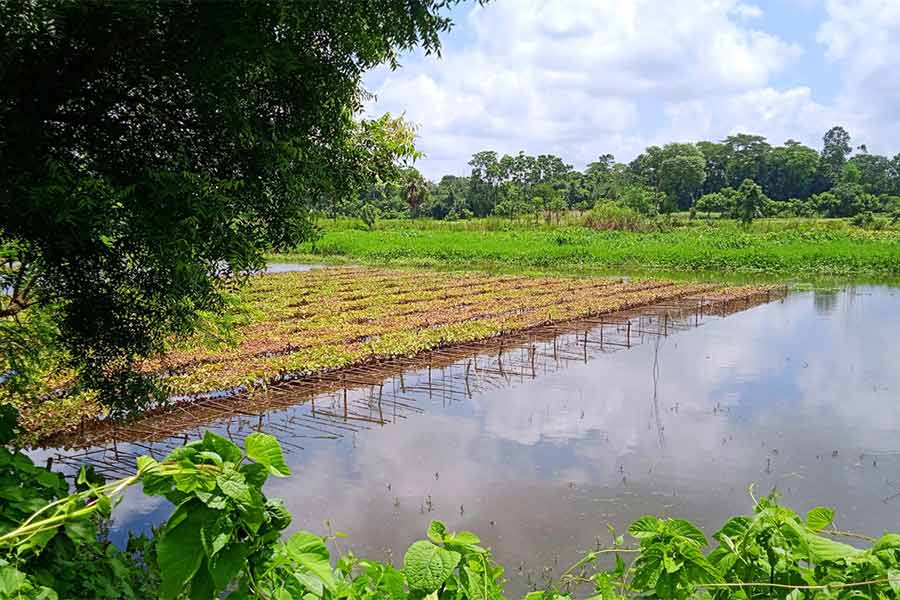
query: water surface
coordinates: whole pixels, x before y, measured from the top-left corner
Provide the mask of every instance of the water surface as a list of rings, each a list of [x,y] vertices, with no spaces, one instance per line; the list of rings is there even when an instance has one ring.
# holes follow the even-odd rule
[[[384,390],[403,396],[405,404],[382,407],[377,419],[385,424],[348,420],[345,429],[310,430],[290,408],[232,422],[229,428],[264,428],[286,441],[294,477],[269,483],[268,495],[284,498],[295,518],[294,525],[325,534],[329,528],[346,533],[341,549],[400,563],[406,545],[423,535],[431,518],[443,519],[451,529],[475,530],[507,570],[511,596],[540,581],[544,566],[558,571],[585,550],[608,541],[607,523],[623,531],[632,520],[646,513],[686,517],[711,534],[730,514],[751,511],[750,483],[760,495],[776,489],[788,504],[801,511],[821,503],[837,508],[839,527],[873,535],[900,524],[900,352],[900,289],[881,286],[858,286],[830,292],[803,292],[723,318],[704,318],[696,328],[645,337],[630,348],[591,348],[582,361],[577,333],[540,343],[540,358],[531,371],[526,347],[507,349],[506,373],[489,376],[490,358],[482,358],[483,377],[479,380],[468,359],[432,372],[429,388],[425,369],[386,381]],[[166,517],[170,508],[135,494],[115,513],[118,531],[143,528]],[[341,392],[317,399],[319,409],[341,416]],[[373,407],[371,389],[351,392],[351,405]]]

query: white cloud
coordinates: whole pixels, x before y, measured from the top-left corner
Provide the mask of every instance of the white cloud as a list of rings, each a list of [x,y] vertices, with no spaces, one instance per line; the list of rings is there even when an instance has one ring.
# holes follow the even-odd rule
[[[862,0],[850,2],[845,0],[826,0],[825,5],[827,19],[818,30],[817,39],[824,47],[827,56],[841,78],[842,88],[836,105],[844,112],[857,112],[849,130],[855,139],[865,142],[872,151],[888,152],[896,150],[896,141],[900,134],[900,120],[895,109],[900,103],[900,3],[895,0]]]
[[[667,127],[657,135],[657,144],[675,140],[697,141],[703,139],[712,139],[740,132],[764,135],[773,143],[782,143],[788,139],[794,139],[817,147],[824,131],[848,115],[838,115],[834,109],[813,101],[811,88],[797,87],[781,91],[771,87],[767,87],[712,100],[701,99],[667,104],[664,110],[667,120]]]
[[[579,168],[602,153],[613,152],[620,160],[629,160],[649,144],[680,140],[717,139],[739,130],[765,135],[780,143],[790,137],[818,146],[822,133],[837,122],[853,126],[862,134],[872,130],[851,100],[834,107],[816,100],[808,83],[779,87],[776,81],[805,50],[797,44],[761,30],[763,11],[757,4],[735,0],[622,0],[614,3],[589,0],[498,0],[483,6],[475,6],[456,18],[456,33],[446,37],[443,59],[411,55],[399,71],[378,70],[367,80],[379,100],[368,107],[373,112],[402,113],[421,126],[419,146],[428,156],[419,166],[429,176],[467,172],[467,159],[478,150],[559,154]],[[892,65],[893,56],[879,55],[877,49],[899,43],[895,25],[879,25],[878,37],[867,41],[865,27],[883,17],[874,15],[889,3],[895,7],[883,13],[900,13],[900,2],[864,0],[871,10],[857,17],[845,3],[829,0],[827,8],[833,23],[823,25],[818,37],[835,61],[870,64],[867,73],[874,74],[878,65]],[[875,79],[862,77],[856,80],[869,86],[889,86],[900,77],[900,68]]]
[[[735,6],[733,12],[738,16],[745,19],[759,18],[763,16],[763,11],[759,6],[751,4],[744,4],[742,3]]]

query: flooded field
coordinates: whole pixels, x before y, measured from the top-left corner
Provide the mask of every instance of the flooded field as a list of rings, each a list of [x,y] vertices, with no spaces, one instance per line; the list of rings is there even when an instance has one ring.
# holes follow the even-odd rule
[[[280,437],[295,476],[271,482],[267,493],[284,499],[296,518],[291,528],[345,532],[341,547],[372,558],[399,557],[412,540],[423,537],[430,518],[443,519],[451,529],[475,530],[506,567],[511,594],[527,590],[550,570],[565,566],[582,551],[609,540],[608,523],[621,530],[645,512],[693,519],[710,534],[729,514],[751,511],[750,483],[758,495],[777,489],[797,511],[822,503],[837,508],[837,527],[874,535],[900,520],[900,377],[896,354],[900,289],[860,285],[831,292],[798,291],[767,303],[733,306],[719,313],[649,311],[624,318],[587,321],[535,331],[501,345],[465,348],[391,370],[345,374],[343,382],[313,390],[271,391],[271,396],[242,406],[240,414],[213,413],[207,426],[238,439],[259,428]],[[67,463],[87,460],[113,471],[141,453],[164,454],[167,446],[183,442],[183,437],[168,439],[103,441],[102,447],[78,451],[45,450],[35,454]],[[169,507],[134,493],[115,513],[115,537],[129,530],[143,530],[168,516]]]

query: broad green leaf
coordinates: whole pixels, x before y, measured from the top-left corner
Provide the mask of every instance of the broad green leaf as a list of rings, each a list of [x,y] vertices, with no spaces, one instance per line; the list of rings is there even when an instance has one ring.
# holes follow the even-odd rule
[[[217,453],[212,451],[206,451],[206,450],[198,453],[197,457],[206,459],[211,461],[217,466],[221,467],[223,464],[223,460],[221,456]]]
[[[252,502],[251,492],[243,475],[232,468],[228,468],[223,472],[216,476],[216,483],[223,493],[237,502],[242,505],[246,505]]]
[[[642,552],[635,563],[635,573],[632,584],[633,588],[639,591],[654,589],[663,569],[663,554],[659,545],[655,545],[650,548]]]
[[[33,552],[38,552],[46,546],[49,542],[57,533],[57,529],[52,528],[32,535],[25,541],[17,544],[15,548],[16,552],[19,556],[23,556]]]
[[[534,591],[530,592],[524,596],[523,600],[543,600],[544,596],[544,591]]]
[[[85,520],[68,521],[64,527],[67,535],[76,545],[83,544],[89,544],[97,540],[97,532],[92,522]]]
[[[248,554],[248,549],[246,545],[242,543],[234,543],[227,546],[211,559],[209,568],[213,583],[217,591],[225,589],[229,582],[239,574],[246,562],[246,558]]]
[[[215,488],[215,480],[212,475],[198,469],[191,463],[183,461],[179,464],[184,468],[172,477],[176,487],[180,492],[189,493],[196,491],[209,491]]]
[[[238,446],[226,438],[222,436],[207,430],[204,435],[202,442],[203,447],[216,453],[226,462],[230,462],[236,464],[241,461],[243,454]]]
[[[241,474],[243,474],[248,484],[257,489],[263,486],[268,476],[268,468],[263,465],[255,463],[245,463],[238,469]]]
[[[631,524],[628,531],[633,538],[641,539],[650,537],[659,533],[660,527],[660,522],[655,516],[647,515],[638,519]]]
[[[191,499],[179,506],[170,518],[159,539],[157,546],[157,558],[162,580],[160,591],[161,600],[174,599],[184,590],[187,584],[198,570],[205,555],[200,531],[209,526],[217,516],[217,511],[211,510],[198,500]]]
[[[447,534],[447,530],[443,522],[436,520],[431,520],[427,533],[429,539],[438,544],[443,542]]]
[[[829,526],[833,521],[835,513],[833,509],[825,507],[816,507],[807,512],[806,517],[806,525],[810,530],[818,532]]]
[[[464,531],[451,533],[448,537],[447,535],[445,538],[446,543],[451,544],[469,547],[475,547],[482,541],[473,532]]]
[[[708,542],[704,534],[698,528],[688,521],[681,519],[672,519],[665,524],[665,528],[668,533],[688,539],[696,543],[702,547],[706,546]]]
[[[426,541],[419,541],[412,544],[405,553],[403,570],[406,576],[411,591],[427,594],[437,591],[450,576],[461,558],[458,553],[446,550]]]
[[[900,596],[900,569],[888,569],[888,581],[890,586],[894,593]]]
[[[875,551],[893,548],[900,549],[900,534],[887,533],[877,540],[874,546]]]
[[[270,526],[274,529],[279,531],[284,529],[292,522],[292,516],[285,506],[281,499],[267,499],[265,506],[265,514]]]
[[[0,568],[0,597],[5,598],[15,598],[14,594],[22,587],[26,579],[26,575],[11,566],[4,566]]]
[[[215,587],[210,573],[208,560],[205,557],[199,568],[190,581],[190,600],[212,600],[215,596]]]
[[[291,473],[285,462],[281,448],[276,438],[270,435],[257,432],[248,435],[245,441],[245,449],[249,458],[258,463],[267,467],[270,473],[279,477],[288,477]]]
[[[333,591],[336,584],[331,566],[329,553],[323,539],[309,532],[301,531],[291,536],[286,544],[289,554],[304,570],[308,571],[320,579],[329,591]]]
[[[468,600],[491,600],[491,595],[492,587],[490,582],[484,573],[478,572],[466,566],[462,568],[466,576],[466,590],[468,593]]]
[[[221,513],[219,517],[212,523],[205,527],[200,532],[202,542],[206,556],[210,558],[214,556],[228,544],[235,529],[232,521],[227,514]]]
[[[855,556],[861,553],[862,551],[848,544],[812,534],[807,534],[806,541],[810,555],[810,559],[814,562],[831,562]]]

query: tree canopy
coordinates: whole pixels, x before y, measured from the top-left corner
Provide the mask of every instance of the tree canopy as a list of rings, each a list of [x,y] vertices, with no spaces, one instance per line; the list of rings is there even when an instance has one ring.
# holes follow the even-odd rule
[[[437,183],[429,183],[430,192],[416,211],[407,210],[400,194],[383,199],[382,212],[397,217],[428,215],[436,219],[457,218],[467,211],[475,216],[495,215],[515,219],[544,213],[547,218],[564,210],[584,211],[611,200],[645,215],[694,209],[703,212],[719,212],[739,219],[738,191],[748,179],[760,188],[752,188],[755,209],[744,214],[810,217],[849,217],[868,211],[900,216],[900,153],[892,158],[869,153],[864,143],[854,151],[848,131],[836,126],[824,134],[821,151],[789,138],[781,145],[774,145],[761,135],[736,133],[720,141],[703,141],[649,146],[628,164],[617,162],[611,153],[602,154],[579,172],[557,155],[504,154],[489,149],[475,153],[469,163],[471,170],[469,176],[445,175]]]
[[[221,307],[223,291],[262,265],[262,252],[291,246],[315,234],[308,209],[398,176],[397,159],[415,156],[412,130],[400,119],[361,120],[358,116],[367,95],[361,84],[362,73],[379,64],[395,65],[400,52],[419,45],[427,52],[439,52],[439,34],[451,25],[443,10],[454,0],[280,0],[227,2],[107,0],[10,0],[0,4],[0,239],[4,252],[3,286],[16,290],[0,307],[2,318],[13,318],[27,308],[49,310],[69,360],[82,374],[82,383],[112,399],[134,395],[146,379],[132,375],[133,360],[159,350],[169,334],[191,331],[201,313]],[[7,376],[18,373],[6,363]]]

